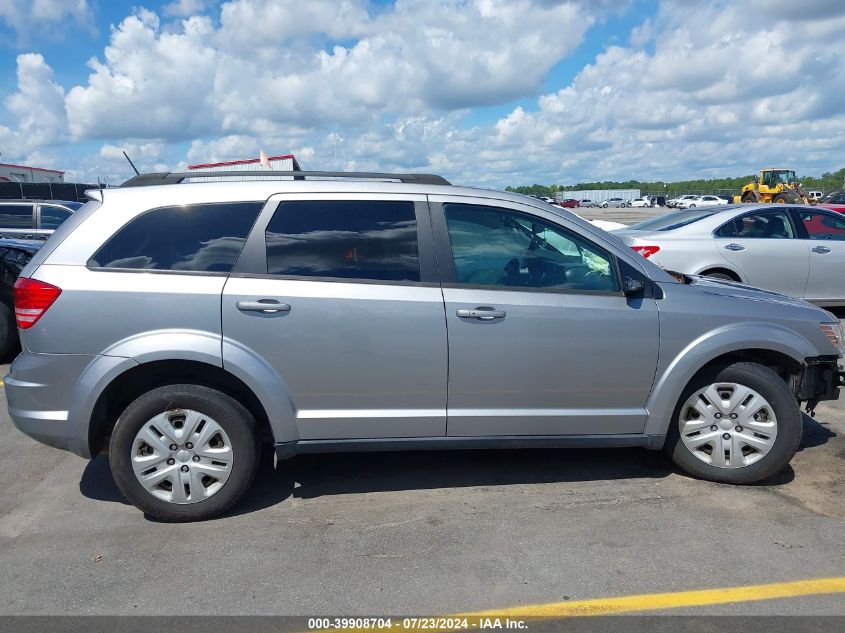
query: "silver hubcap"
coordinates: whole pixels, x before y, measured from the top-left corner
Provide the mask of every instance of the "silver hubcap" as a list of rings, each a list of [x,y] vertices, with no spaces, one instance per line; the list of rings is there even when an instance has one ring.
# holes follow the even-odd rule
[[[769,402],[754,390],[736,383],[715,383],[695,392],[682,406],[679,422],[680,435],[684,444],[695,457],[708,464],[721,468],[740,468],[748,466],[760,460],[771,450],[777,436],[777,419]]]
[[[173,409],[160,414],[146,422],[135,436],[132,448],[132,465],[136,477],[143,487],[154,496],[170,503],[183,504],[194,503],[209,498],[221,489],[231,473],[233,461],[233,450],[228,437],[219,424],[207,415],[188,409]]]

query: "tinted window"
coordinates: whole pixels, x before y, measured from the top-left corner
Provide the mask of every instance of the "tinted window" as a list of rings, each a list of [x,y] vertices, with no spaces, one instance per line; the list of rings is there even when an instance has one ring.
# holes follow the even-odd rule
[[[263,203],[251,202],[247,203],[221,203],[159,208],[140,215],[117,232],[89,261],[89,266],[99,267],[159,270],[229,272],[234,264]]]
[[[733,238],[738,237],[737,225],[741,220],[734,219],[724,225],[715,231],[715,236],[725,238]]]
[[[799,214],[810,239],[819,240],[828,240],[845,241],[845,215],[841,218],[832,215],[816,212],[799,211]]]
[[[41,221],[41,229],[55,229],[65,221],[72,213],[67,209],[51,205],[40,205]]]
[[[536,288],[615,291],[619,288],[611,257],[607,252],[584,239],[561,228],[538,218],[495,207],[454,204],[445,204],[444,208],[458,281],[463,284]]]
[[[267,265],[269,274],[316,277],[394,281],[420,281],[420,274],[416,219],[413,202],[385,201],[322,201],[286,201],[279,206],[266,230]]]
[[[33,205],[29,204],[5,204],[0,206],[0,228],[8,228],[33,229],[33,219],[32,215],[33,209]]]
[[[775,239],[787,239],[796,237],[786,211],[767,211],[743,216],[734,220],[735,228],[735,237],[742,238]]]

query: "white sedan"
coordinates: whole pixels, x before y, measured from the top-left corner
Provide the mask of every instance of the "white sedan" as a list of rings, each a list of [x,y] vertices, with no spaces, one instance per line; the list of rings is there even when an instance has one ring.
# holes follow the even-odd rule
[[[804,299],[820,305],[845,305],[845,285],[842,273],[845,269],[845,215],[808,205],[759,204],[741,204],[680,210],[645,221],[613,233],[634,250],[666,270],[735,281]]]
[[[641,207],[650,207],[650,204],[648,200],[641,198],[637,198],[629,200],[625,203],[625,206],[630,207],[636,208]]]
[[[682,209],[691,209],[701,207],[724,205],[728,204],[727,200],[714,195],[703,195],[679,200],[676,206]]]

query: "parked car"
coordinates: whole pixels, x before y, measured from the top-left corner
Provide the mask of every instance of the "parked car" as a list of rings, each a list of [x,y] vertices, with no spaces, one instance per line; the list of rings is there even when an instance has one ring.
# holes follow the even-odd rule
[[[139,175],[76,212],[32,259],[15,284],[15,308],[24,350],[12,364],[4,383],[10,417],[18,428],[41,442],[91,458],[108,449],[110,468],[120,492],[148,515],[166,521],[190,521],[219,515],[241,499],[255,477],[262,439],[273,443],[279,461],[302,452],[553,446],[636,446],[666,450],[679,467],[701,478],[730,483],[758,482],[780,471],[798,449],[803,429],[799,403],[835,399],[844,376],[836,364],[844,349],[839,321],[826,311],[799,300],[711,279],[674,277],[632,251],[619,240],[566,211],[514,194],[453,186],[436,176],[341,174],[313,185],[306,171],[296,180],[200,183],[220,172]]]
[[[559,206],[565,208],[578,208],[580,205],[579,201],[574,199],[565,199],[559,203]]]
[[[616,197],[612,197],[602,202],[600,205],[603,208],[609,208],[609,207],[613,208],[624,207],[625,203],[624,199]]]
[[[81,202],[52,200],[47,201],[31,200],[0,200],[0,238],[37,239],[45,239],[76,210],[81,207]]]
[[[573,211],[569,212],[581,220],[589,223],[605,231],[612,231],[627,228],[628,225],[612,221],[598,220],[589,220],[578,214]]]
[[[679,200],[676,206],[681,209],[691,209],[701,207],[724,205],[728,204],[727,200],[714,195],[703,195]]]
[[[14,285],[22,270],[44,243],[42,239],[22,239],[0,238],[0,358],[6,359],[19,345],[13,297],[13,291]]]
[[[823,196],[823,192],[816,190],[807,191],[807,199],[812,202],[818,202]]]
[[[625,204],[626,207],[633,208],[641,208],[650,206],[647,200],[640,198],[636,198],[634,199],[628,200]]]
[[[818,206],[822,207],[841,213],[845,213],[845,191],[840,192],[833,192],[825,196],[818,201]]]
[[[611,221],[603,220],[586,220],[595,226],[605,231],[611,231],[623,229],[628,227],[628,225],[621,223]]]
[[[679,208],[680,203],[686,200],[696,198],[699,196],[690,194],[680,196],[671,199],[667,202],[667,206],[674,208]]]
[[[845,266],[845,218],[829,210],[805,205],[786,206],[781,204],[743,204],[726,207],[711,207],[682,210],[636,224],[615,234],[635,250],[663,268],[687,274],[701,275],[739,282],[811,301],[820,305],[845,305],[845,285],[842,281],[842,272]]]
[[[667,204],[666,198],[663,196],[647,196],[646,198],[648,202],[650,207],[654,208],[659,207],[665,207]]]
[[[598,204],[589,199],[583,199],[579,201],[579,205],[580,207],[589,208],[595,208]]]

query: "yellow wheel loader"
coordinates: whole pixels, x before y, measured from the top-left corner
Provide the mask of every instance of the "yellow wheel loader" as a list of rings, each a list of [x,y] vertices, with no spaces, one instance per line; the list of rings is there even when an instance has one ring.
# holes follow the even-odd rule
[[[759,202],[770,203],[809,203],[807,195],[798,181],[794,170],[778,168],[766,168],[760,170],[757,181],[743,186],[741,195],[734,196],[734,202],[750,203]]]

